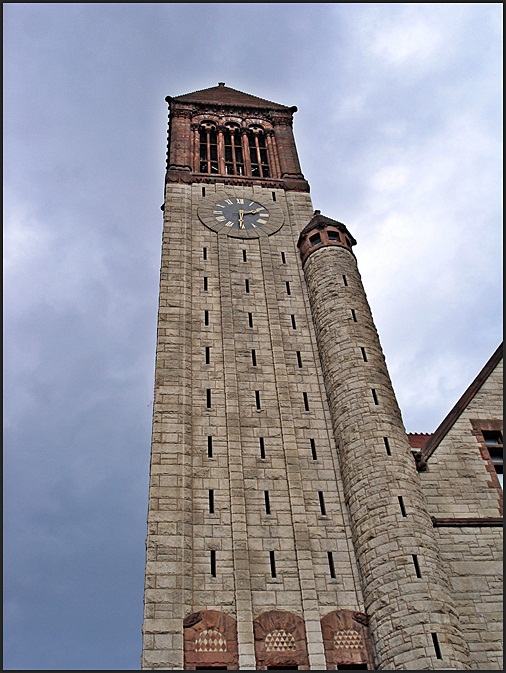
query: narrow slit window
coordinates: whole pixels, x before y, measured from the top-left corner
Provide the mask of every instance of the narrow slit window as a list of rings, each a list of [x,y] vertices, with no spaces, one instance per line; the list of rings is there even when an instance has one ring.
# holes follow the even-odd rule
[[[333,556],[332,552],[327,552],[330,574],[331,578],[336,578]]]
[[[256,405],[257,410],[259,410],[261,408],[260,403],[260,391],[255,391],[255,395]]]
[[[269,554],[270,558],[270,562],[271,576],[274,578],[278,577],[277,576],[276,572],[275,553],[274,551],[270,551]]]
[[[249,312],[248,315],[248,321],[249,327],[253,327],[253,318],[252,313]]]
[[[291,292],[290,285],[289,281],[286,281],[286,289],[287,295],[291,295]]]
[[[383,437],[385,447],[387,455],[391,456],[391,451],[389,442],[388,437]]]
[[[214,512],[214,490],[210,489],[208,494],[209,498],[209,513],[213,514]]]
[[[207,248],[205,247],[203,247],[203,259],[206,260],[207,260]]]
[[[292,314],[291,317],[292,328],[295,329],[296,329],[296,324],[295,315]]]
[[[269,491],[265,490],[264,492],[265,510],[267,515],[271,514],[270,499],[269,495]]]
[[[205,197],[206,193],[206,188],[204,187],[203,186],[201,190],[202,196],[203,197]]]
[[[407,517],[407,515],[404,503],[403,498],[402,496],[398,496],[398,499],[401,512],[403,517]]]
[[[312,458],[313,460],[317,460],[317,454],[316,450],[315,441],[312,437],[310,440],[311,451],[312,453]]]
[[[321,513],[321,514],[325,516],[326,514],[326,509],[325,505],[324,496],[323,492],[319,491],[318,492],[319,502]]]
[[[210,311],[206,310],[204,312],[204,322],[205,326],[208,326],[209,324],[209,312]]]
[[[207,453],[209,458],[213,457],[213,438],[212,436],[208,436],[207,441]]]
[[[375,405],[377,405],[379,404],[378,399],[378,397],[375,389],[371,389],[372,395],[374,402]]]
[[[245,279],[245,292],[248,293],[250,292],[249,285],[249,280],[247,279]]]
[[[242,251],[242,257],[244,262],[248,261],[247,260],[247,252],[244,248]]]
[[[361,352],[362,356],[364,362],[367,362],[368,360],[366,352],[364,347],[360,347]]]
[[[282,264],[286,264],[286,259],[285,252],[280,252],[281,256]]]
[[[211,406],[211,389],[206,389],[206,400],[207,408],[210,408]]]
[[[205,277],[203,279],[203,287],[204,291],[208,291],[208,279],[209,278]]]
[[[302,368],[302,363],[300,350],[296,352],[297,357],[297,361],[299,369],[300,368]]]
[[[357,321],[356,311],[353,309],[351,309],[352,318],[354,322],[358,322]]]
[[[256,353],[255,349],[252,349],[251,353],[252,361],[252,365],[255,366],[257,365],[256,354]]]
[[[264,438],[262,437],[259,438],[260,455],[261,459],[265,459],[265,447]]]
[[[435,652],[436,656],[436,658],[441,660],[443,658],[442,656],[440,647],[437,634],[433,633],[431,634]]]
[[[216,577],[216,551],[214,550],[210,550],[210,565],[211,575],[212,577]]]
[[[275,203],[276,199],[276,194],[273,190],[272,195],[272,199]]]
[[[421,573],[418,559],[417,555],[412,555],[412,558],[415,571],[417,578],[421,578],[422,577]]]
[[[206,364],[210,364],[210,348],[211,347],[207,346],[205,348],[205,360]]]
[[[343,274],[342,276],[343,280],[344,286],[348,286],[347,278],[346,275]]]
[[[303,392],[303,395],[304,407],[306,411],[309,411],[309,406],[308,397],[306,392]]]

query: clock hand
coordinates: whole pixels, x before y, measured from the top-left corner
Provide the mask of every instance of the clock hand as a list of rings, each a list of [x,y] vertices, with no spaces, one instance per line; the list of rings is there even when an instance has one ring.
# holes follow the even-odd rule
[[[255,214],[264,209],[262,207],[255,210],[247,211],[243,211],[243,214]]]

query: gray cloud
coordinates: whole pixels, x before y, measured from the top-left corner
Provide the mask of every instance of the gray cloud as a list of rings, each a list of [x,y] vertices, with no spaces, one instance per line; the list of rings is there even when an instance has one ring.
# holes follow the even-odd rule
[[[501,8],[495,4],[275,4],[234,3],[86,4],[7,4],[4,9],[5,247],[4,273],[5,619],[5,668],[20,670],[123,670],[139,668],[150,433],[167,115],[164,98],[225,82],[230,86],[287,105],[298,105],[294,129],[304,173],[310,182],[314,207],[346,223],[358,241],[357,257],[408,431],[433,431],[498,345],[502,335],[501,178]]]

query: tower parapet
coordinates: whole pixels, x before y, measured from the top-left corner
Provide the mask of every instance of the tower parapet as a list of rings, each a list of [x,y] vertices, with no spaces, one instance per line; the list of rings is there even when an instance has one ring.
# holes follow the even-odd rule
[[[351,521],[354,546],[359,566],[366,610],[370,620],[378,669],[469,669],[468,650],[449,591],[448,580],[442,566],[431,521],[379,340],[352,249],[356,242],[344,225],[315,211],[315,215],[301,233],[298,244],[303,264],[330,410],[332,425],[343,477],[344,494]]]

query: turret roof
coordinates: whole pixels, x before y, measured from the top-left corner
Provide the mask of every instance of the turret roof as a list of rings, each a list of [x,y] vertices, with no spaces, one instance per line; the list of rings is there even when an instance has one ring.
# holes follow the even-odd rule
[[[321,214],[320,210],[315,210],[313,216],[307,225],[302,229],[300,236],[303,236],[305,234],[309,231],[315,228],[323,228],[329,225],[334,226],[345,232],[350,236],[353,245],[355,245],[356,241],[350,233],[347,228],[344,224],[336,220],[330,218]]]

